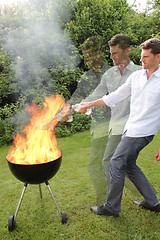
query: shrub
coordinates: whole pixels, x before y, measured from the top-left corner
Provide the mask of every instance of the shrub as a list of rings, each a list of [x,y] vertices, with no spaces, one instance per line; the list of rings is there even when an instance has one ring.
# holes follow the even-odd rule
[[[61,137],[68,136],[74,133],[78,132],[82,132],[86,130],[90,129],[91,117],[83,114],[77,113],[75,113],[73,117],[73,121],[72,122],[68,122],[64,123],[59,122],[55,129],[55,133],[57,137]]]

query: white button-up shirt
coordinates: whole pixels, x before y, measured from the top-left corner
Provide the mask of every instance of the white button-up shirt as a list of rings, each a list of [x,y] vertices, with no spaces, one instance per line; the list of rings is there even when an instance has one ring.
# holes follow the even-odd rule
[[[126,136],[133,137],[140,137],[152,135],[155,135],[160,128],[160,66],[158,70],[153,73],[147,81],[147,75],[145,69],[139,70],[131,74],[123,85],[117,89],[117,90],[102,98],[105,103],[112,108],[118,103],[129,96],[131,96],[130,110],[130,114],[125,126],[124,131],[126,131],[127,129]]]

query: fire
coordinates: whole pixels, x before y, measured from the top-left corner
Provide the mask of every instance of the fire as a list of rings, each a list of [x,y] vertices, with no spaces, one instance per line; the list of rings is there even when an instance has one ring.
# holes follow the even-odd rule
[[[26,111],[31,114],[31,118],[29,122],[23,130],[23,134],[17,133],[14,138],[14,143],[7,155],[7,160],[13,163],[26,165],[33,164],[38,164],[47,162],[52,161],[57,159],[61,156],[61,152],[57,146],[57,142],[54,131],[49,129],[48,125],[52,125],[52,130],[57,125],[58,121],[55,117],[55,120],[54,117],[57,113],[62,107],[66,102],[59,96],[52,96],[50,97],[46,97],[44,101],[44,107],[40,108],[37,104],[33,103],[27,107]]]

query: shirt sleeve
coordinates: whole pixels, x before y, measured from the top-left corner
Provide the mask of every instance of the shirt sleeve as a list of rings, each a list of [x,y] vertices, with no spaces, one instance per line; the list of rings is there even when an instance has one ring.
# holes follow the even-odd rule
[[[104,95],[102,98],[102,99],[107,106],[111,107],[115,107],[115,105],[119,102],[120,102],[126,98],[131,95],[131,79],[133,78],[129,77],[124,84],[120,86],[117,90],[107,95]]]
[[[107,94],[108,94],[108,89],[107,85],[108,79],[107,81],[108,77],[108,71],[104,74],[103,75],[99,84],[95,89],[88,97],[83,100],[84,101],[89,102],[87,101],[92,101],[102,97]]]

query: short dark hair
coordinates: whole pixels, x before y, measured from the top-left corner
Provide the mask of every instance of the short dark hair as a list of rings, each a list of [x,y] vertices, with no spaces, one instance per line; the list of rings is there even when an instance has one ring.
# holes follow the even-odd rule
[[[151,49],[151,53],[155,55],[160,53],[160,40],[157,38],[152,38],[150,39],[149,39],[144,42],[140,45],[141,49]]]
[[[102,43],[98,36],[92,36],[88,38],[83,42],[83,44],[81,46],[82,51],[84,51],[90,49],[95,52],[97,51],[97,52],[102,50]]]
[[[125,49],[130,47],[131,45],[131,40],[129,36],[122,34],[118,34],[114,36],[108,41],[109,46],[117,46],[122,49]]]

